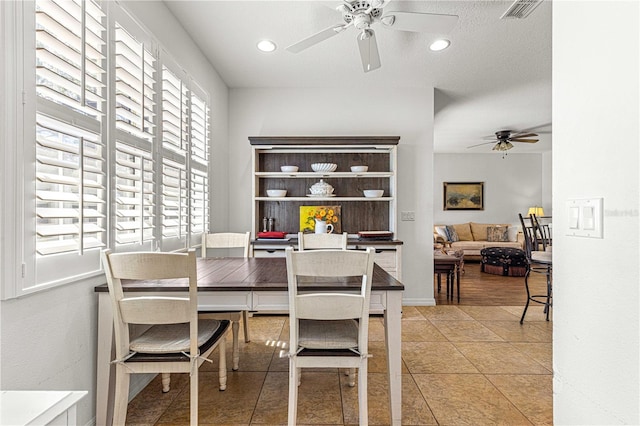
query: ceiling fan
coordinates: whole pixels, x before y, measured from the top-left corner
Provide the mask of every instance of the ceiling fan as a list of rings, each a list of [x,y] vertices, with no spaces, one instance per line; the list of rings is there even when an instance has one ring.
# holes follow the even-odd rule
[[[355,0],[345,1],[335,9],[342,14],[343,23],[336,24],[298,42],[286,48],[289,52],[298,53],[308,48],[340,33],[352,26],[358,30],[357,41],[364,72],[368,72],[380,68],[381,64],[376,39],[376,35],[371,26],[380,22],[385,27],[396,30],[445,34],[451,31],[459,18],[454,15],[450,15],[395,11],[383,14],[383,8],[388,4],[390,0]]]
[[[492,150],[504,152],[503,158],[506,152],[515,146],[511,142],[522,143],[534,143],[538,142],[538,139],[532,139],[538,136],[538,134],[526,131],[502,130],[495,132],[495,138],[491,137],[491,141],[467,147],[470,148],[488,144],[495,144]]]

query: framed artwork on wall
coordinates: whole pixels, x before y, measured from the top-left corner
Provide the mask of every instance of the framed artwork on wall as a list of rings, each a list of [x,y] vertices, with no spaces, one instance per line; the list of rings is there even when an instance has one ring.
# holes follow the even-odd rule
[[[484,182],[443,182],[443,205],[444,210],[484,210],[483,190]]]

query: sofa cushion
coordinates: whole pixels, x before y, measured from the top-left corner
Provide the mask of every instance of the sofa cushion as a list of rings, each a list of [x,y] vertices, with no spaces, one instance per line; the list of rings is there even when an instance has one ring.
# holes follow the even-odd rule
[[[446,232],[448,237],[448,241],[452,242],[456,242],[460,241],[459,236],[454,226],[448,225],[446,227]]]
[[[470,222],[469,224],[471,231],[472,235],[472,239],[476,241],[487,241],[487,228],[490,227],[502,226],[506,228],[509,224],[487,224]]]
[[[508,229],[508,241],[513,242],[517,242],[518,240],[518,227],[516,226],[509,226]]]
[[[501,226],[491,226],[487,228],[487,235],[486,240],[489,242],[505,242],[509,241],[508,238],[508,228]]]
[[[458,235],[459,241],[472,241],[474,240],[469,223],[466,223],[462,224],[454,224],[453,227]],[[485,237],[486,239],[486,235],[485,233]]]

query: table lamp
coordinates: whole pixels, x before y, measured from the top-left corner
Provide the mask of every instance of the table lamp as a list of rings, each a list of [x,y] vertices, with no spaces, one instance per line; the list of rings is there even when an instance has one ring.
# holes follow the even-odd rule
[[[542,207],[535,206],[528,208],[528,212],[527,215],[529,216],[533,214],[534,215],[537,217],[541,217],[544,216],[544,212]]]

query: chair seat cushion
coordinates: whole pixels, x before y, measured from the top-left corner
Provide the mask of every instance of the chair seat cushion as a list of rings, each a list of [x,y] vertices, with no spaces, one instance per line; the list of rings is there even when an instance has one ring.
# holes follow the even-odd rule
[[[358,325],[357,321],[352,319],[344,320],[315,320],[301,319],[299,322],[299,346],[310,349],[345,349],[358,347]]]
[[[130,350],[134,352],[152,354],[172,353],[185,351],[189,353],[190,347],[190,338],[189,323],[184,323],[180,324],[154,325],[138,337],[132,340],[130,344]],[[213,319],[202,319],[198,321],[198,347],[204,345],[207,341],[213,337],[221,326],[221,321]]]

